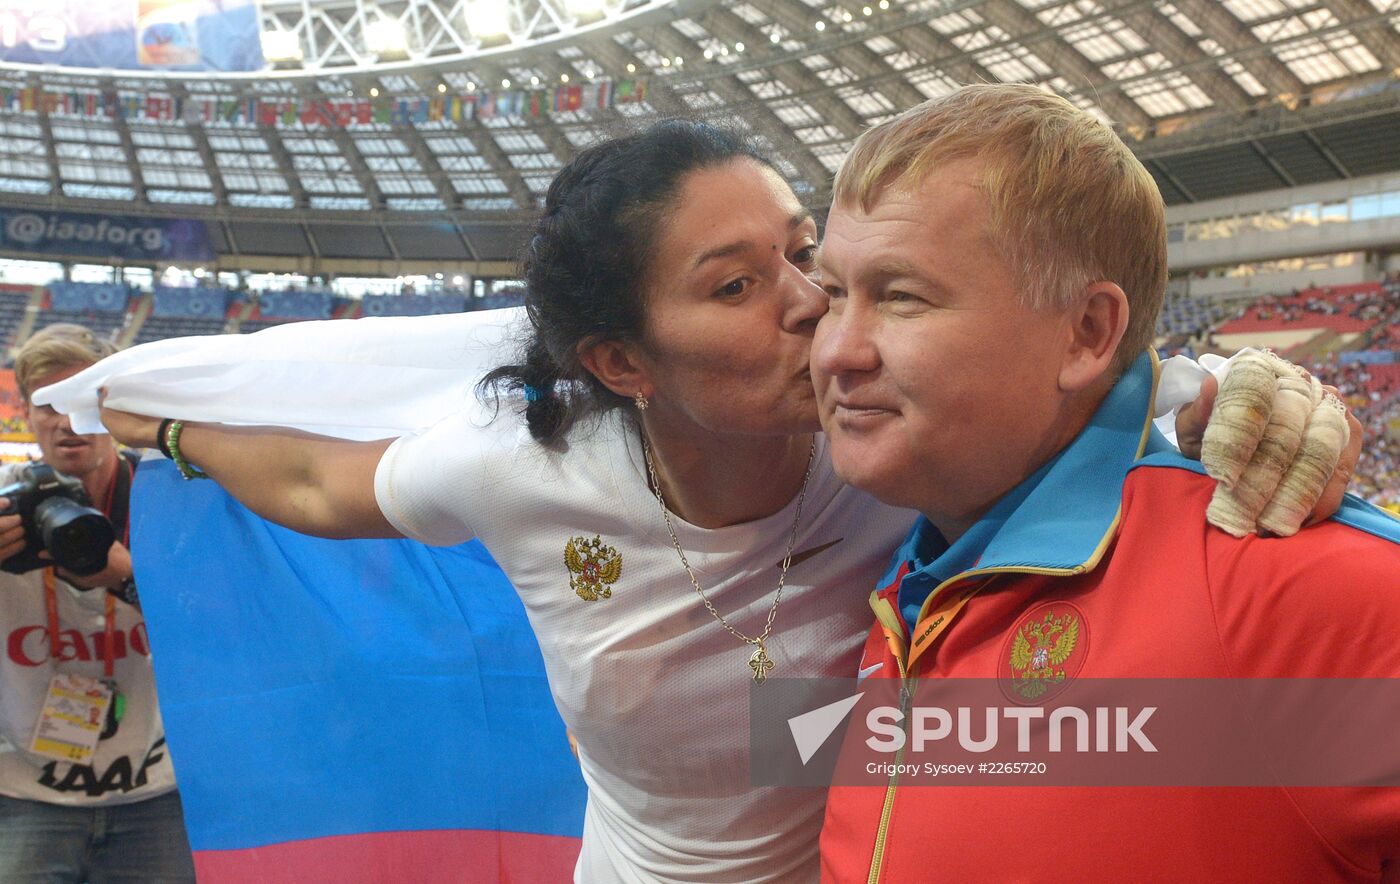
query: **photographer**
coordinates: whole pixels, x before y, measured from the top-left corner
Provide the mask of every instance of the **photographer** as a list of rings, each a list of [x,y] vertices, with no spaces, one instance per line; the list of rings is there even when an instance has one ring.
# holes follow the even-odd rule
[[[16,380],[42,455],[42,465],[0,466],[0,470],[0,603],[0,630],[6,638],[0,664],[0,882],[75,882],[117,879],[157,882],[194,881],[194,870],[157,703],[145,625],[136,602],[128,544],[128,502],[136,461],[122,455],[109,435],[74,435],[67,417],[29,401],[33,390],[73,375],[116,350],[80,325],[49,326],[28,339],[15,358]]]

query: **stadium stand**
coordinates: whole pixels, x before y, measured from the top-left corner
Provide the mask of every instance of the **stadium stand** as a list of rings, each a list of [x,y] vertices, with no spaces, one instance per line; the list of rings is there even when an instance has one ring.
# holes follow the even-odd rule
[[[152,315],[145,320],[133,341],[136,344],[169,338],[186,336],[220,334],[225,330],[225,320],[221,318],[217,319],[206,319],[183,317],[164,317]]]
[[[1201,337],[1230,314],[1230,308],[1216,299],[1195,297],[1179,291],[1168,291],[1158,320],[1157,331],[1158,336],[1172,337],[1176,336]]]
[[[1304,365],[1326,383],[1336,386],[1365,428],[1367,440],[1351,490],[1378,504],[1400,513],[1400,271],[1373,281],[1260,296],[1232,310],[1212,299],[1192,299],[1180,293],[1170,294],[1159,329],[1159,350],[1164,356],[1183,353],[1194,357],[1205,351],[1226,354],[1246,346],[1268,346]],[[1217,317],[1214,323],[1200,324],[1201,318]]]
[[[1269,347],[1306,366],[1324,382],[1336,386],[1364,426],[1367,440],[1351,490],[1400,514],[1400,270],[1373,281],[1256,296],[1241,304],[1208,297],[1194,298],[1180,291],[1169,291],[1158,328],[1158,350],[1164,357],[1181,353],[1195,358],[1205,351],[1225,355],[1245,346]]]
[[[1211,339],[1216,346],[1231,350],[1246,346],[1268,346],[1291,358],[1302,359],[1366,346],[1378,335],[1389,335],[1388,327],[1396,312],[1394,298],[1388,295],[1379,282],[1367,282],[1354,285],[1314,288],[1285,295],[1264,295],[1212,330]]]
[[[1368,340],[1366,349],[1375,350],[1391,350],[1400,351],[1400,271],[1389,276],[1381,282],[1382,296],[1382,308],[1375,328]]]
[[[125,314],[113,314],[84,311],[42,310],[36,315],[32,330],[36,332],[51,325],[59,323],[74,323],[83,325],[102,337],[114,340],[122,329],[125,321]]]
[[[1379,505],[1400,511],[1400,352],[1384,351],[1397,361],[1386,363],[1347,362],[1315,364],[1309,367],[1321,379],[1337,388],[1358,417],[1366,431],[1366,442],[1351,490]]]
[[[1216,330],[1218,334],[1229,334],[1271,332],[1294,328],[1330,329],[1340,332],[1366,331],[1373,327],[1386,307],[1384,290],[1378,281],[1350,286],[1311,289],[1283,297],[1263,296],[1238,317],[1221,324]]]

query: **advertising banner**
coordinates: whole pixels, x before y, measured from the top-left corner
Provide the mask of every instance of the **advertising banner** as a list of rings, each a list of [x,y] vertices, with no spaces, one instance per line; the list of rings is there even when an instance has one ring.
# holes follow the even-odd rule
[[[365,316],[416,316],[463,312],[466,308],[466,298],[462,292],[454,293],[434,293],[423,295],[367,295],[362,299],[363,311]]]
[[[199,261],[212,259],[214,254],[205,225],[201,221],[6,209],[0,209],[0,251],[158,261],[179,260]]]
[[[88,283],[59,281],[49,284],[52,310],[76,313],[103,314],[120,314],[126,311],[131,293],[130,288],[124,284],[114,283]]]
[[[251,71],[264,68],[256,0],[121,0],[94,3],[75,0],[0,0],[0,60],[5,62],[132,70]]]
[[[154,303],[152,315],[158,317],[179,317],[209,319],[223,319],[227,310],[229,294],[227,290],[211,286],[187,287],[154,286]]]

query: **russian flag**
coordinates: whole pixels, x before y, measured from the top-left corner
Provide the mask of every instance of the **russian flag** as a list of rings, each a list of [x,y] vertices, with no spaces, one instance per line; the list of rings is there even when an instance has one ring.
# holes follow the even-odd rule
[[[513,589],[485,550],[475,543],[440,550],[406,540],[332,541],[302,536],[253,516],[212,481],[185,482],[167,460],[150,460],[139,468],[133,496],[133,559],[150,637],[164,721],[200,882],[534,882],[571,880],[582,832],[585,789],[549,692],[538,647]]]

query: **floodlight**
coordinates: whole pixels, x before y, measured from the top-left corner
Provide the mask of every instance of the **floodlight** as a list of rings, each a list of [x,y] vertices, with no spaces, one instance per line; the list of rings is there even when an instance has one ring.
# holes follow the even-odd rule
[[[281,29],[262,32],[260,40],[264,57],[271,65],[292,65],[299,64],[303,59],[303,50],[295,33]]]
[[[605,0],[566,0],[565,6],[567,11],[572,15],[576,22],[584,23],[600,19],[605,15],[606,9]]]
[[[407,35],[402,25],[397,20],[389,18],[381,18],[364,26],[364,36],[367,50],[381,58],[390,57],[402,57],[407,55]]]
[[[504,0],[476,0],[465,5],[466,24],[471,34],[481,43],[505,41],[510,37],[510,4]]]

